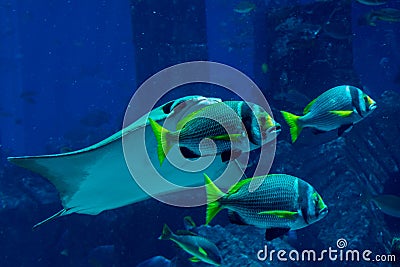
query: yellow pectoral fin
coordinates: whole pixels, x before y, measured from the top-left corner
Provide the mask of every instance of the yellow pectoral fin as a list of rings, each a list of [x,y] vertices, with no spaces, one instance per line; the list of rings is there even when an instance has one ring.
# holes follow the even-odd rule
[[[206,251],[201,247],[198,248],[200,249],[198,249],[201,254],[205,256],[207,256],[208,255]]]
[[[298,214],[298,212],[289,211],[279,210],[273,210],[269,211],[264,211],[257,213],[260,215],[271,215],[276,216],[280,218],[291,219],[291,220],[295,219]]]
[[[344,118],[347,117],[348,117],[354,112],[351,110],[334,110],[332,111],[328,111],[332,114],[334,114]]]
[[[188,261],[195,262],[200,262],[201,260],[196,257],[192,257],[188,259],[190,260]]]
[[[226,134],[222,135],[210,137],[209,138],[213,140],[219,140],[232,141],[230,140],[234,141],[238,141],[242,136],[242,134]]]

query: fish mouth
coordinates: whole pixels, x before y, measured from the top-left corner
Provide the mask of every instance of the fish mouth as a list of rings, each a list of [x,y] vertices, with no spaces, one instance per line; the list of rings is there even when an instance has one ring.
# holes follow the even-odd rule
[[[272,134],[279,134],[281,130],[281,126],[278,124],[274,126],[269,128],[267,131],[267,133]]]
[[[372,111],[376,109],[377,108],[377,104],[375,103],[374,103],[369,106],[369,110]]]
[[[322,217],[326,216],[328,212],[328,207],[324,206],[326,207],[322,208],[319,212],[319,215]]]

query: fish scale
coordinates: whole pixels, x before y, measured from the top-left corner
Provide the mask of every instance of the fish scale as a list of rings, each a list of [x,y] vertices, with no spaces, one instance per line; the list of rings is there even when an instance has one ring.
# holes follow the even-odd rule
[[[149,121],[157,141],[157,152],[160,164],[164,161],[168,153],[174,145],[179,145],[182,155],[186,158],[197,158],[217,154],[221,156],[221,160],[224,162],[237,157],[243,152],[247,152],[259,147],[275,139],[280,130],[280,125],[274,121],[272,117],[261,107],[255,104],[242,101],[228,101],[214,104],[193,112],[186,116],[177,123],[176,131],[172,132],[151,119]],[[212,142],[202,142],[203,139],[212,139]]]
[[[227,134],[228,132],[217,122],[210,119],[200,118],[196,119],[196,123],[199,123],[203,125],[207,125],[207,127],[198,127],[198,131],[194,133],[190,133],[190,135],[185,132],[180,133],[179,138],[180,138],[179,143],[182,146],[190,147],[193,150],[198,151],[198,144],[203,140],[205,136],[209,136],[209,137]],[[231,142],[228,140],[212,140],[215,144],[217,149],[217,153],[223,151],[230,150],[231,146]],[[202,142],[202,149],[207,153],[211,153],[209,152],[215,148],[212,142]],[[238,129],[230,129],[234,133],[238,133],[240,129],[237,127]],[[221,124],[228,125],[223,123],[229,120],[223,120]]]
[[[223,103],[214,105],[203,109],[196,115],[200,116],[187,122],[179,135],[180,140],[178,144],[191,148],[193,151],[198,152],[198,145],[200,141],[204,139],[204,137],[211,137],[223,135],[228,133],[243,134],[245,130],[238,116],[241,106],[241,102],[232,101],[228,101]],[[231,142],[228,140],[214,140],[217,149],[217,153],[231,149]],[[214,145],[211,143],[203,143],[202,149],[206,153],[210,153],[214,152]],[[231,108],[230,113],[225,110],[230,108]],[[194,128],[197,131],[190,131]]]
[[[330,89],[326,91],[307,105],[303,112],[303,116],[299,116],[286,111],[280,111],[285,120],[289,124],[292,142],[295,142],[300,134],[303,128],[310,127],[323,132],[325,131],[338,130],[339,137],[344,132],[350,130],[353,125],[363,119],[376,109],[376,102],[358,88],[348,85],[342,85]]]
[[[296,230],[307,226],[325,217],[328,211],[328,209],[321,197],[310,184],[294,176],[283,174],[277,174],[255,177],[242,180],[235,185],[225,194],[216,186],[209,177],[205,174],[205,180],[208,204],[206,214],[206,224],[208,224],[220,211],[225,208],[229,210],[229,218],[232,223],[252,225],[261,228],[266,228],[265,236],[266,240],[272,240],[284,234],[290,230]],[[257,188],[252,188],[251,181],[263,179]],[[255,189],[251,191],[248,189]]]
[[[293,221],[291,220],[270,215],[260,215],[259,212],[270,210],[280,210],[297,211],[298,207],[297,202],[298,194],[296,186],[298,182],[296,177],[285,175],[275,175],[266,179],[257,190],[253,192],[249,192],[249,186],[244,186],[235,193],[221,200],[221,205],[229,206],[230,210],[238,212],[245,221],[246,223],[263,228],[273,227],[289,227]]]
[[[334,114],[327,112],[334,110],[353,110],[352,99],[349,92],[343,93],[343,87],[337,87],[323,93],[314,103],[311,107],[309,112],[300,119],[302,126],[317,125],[323,125],[327,129],[332,129],[344,124],[354,122],[354,118],[353,115],[346,118],[342,118],[338,123],[338,116]]]

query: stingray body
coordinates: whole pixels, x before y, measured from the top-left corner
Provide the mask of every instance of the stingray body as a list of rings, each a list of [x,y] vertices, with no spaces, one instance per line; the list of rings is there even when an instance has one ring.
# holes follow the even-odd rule
[[[46,178],[55,186],[59,193],[63,209],[38,225],[55,218],[73,213],[96,215],[103,211],[117,208],[151,198],[134,180],[127,164],[121,139],[132,147],[136,147],[137,142],[143,142],[143,134],[145,137],[149,160],[142,162],[143,155],[136,155],[132,163],[144,173],[150,168],[160,168],[158,163],[156,142],[148,122],[149,117],[161,124],[168,118],[168,123],[176,124],[188,114],[205,106],[222,101],[216,98],[208,98],[200,96],[189,96],[169,102],[153,110],[128,126],[106,139],[92,146],[76,151],[60,154],[38,156],[16,157],[8,157],[10,162],[39,174]],[[166,162],[165,166],[157,170],[171,182],[185,186],[194,186],[203,184],[202,172],[183,172],[177,167]],[[226,165],[217,159],[203,171],[217,176],[224,172]],[[160,187],[153,193],[159,195],[176,193]],[[242,172],[239,167],[230,171],[237,175]],[[184,101],[186,105],[178,105]],[[152,179],[151,175],[148,179]]]

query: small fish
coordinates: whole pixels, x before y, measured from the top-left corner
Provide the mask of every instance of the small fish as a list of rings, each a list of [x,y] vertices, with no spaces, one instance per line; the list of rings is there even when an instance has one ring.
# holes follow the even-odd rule
[[[36,102],[36,97],[38,94],[38,92],[34,90],[25,90],[20,94],[20,98],[24,100],[27,103],[31,104],[35,104]]]
[[[270,175],[245,179],[240,181],[225,194],[217,187],[206,174],[205,179],[208,203],[206,217],[206,224],[209,224],[212,219],[224,208],[229,209],[228,215],[230,222],[241,225],[252,225],[261,228],[266,228],[265,237],[269,241],[285,234],[290,230],[296,230],[307,226],[322,219],[327,215],[328,209],[321,197],[310,184],[296,177],[284,174],[274,174]],[[263,179],[259,187],[250,193],[249,189],[250,183],[254,179]]]
[[[374,6],[382,5],[387,3],[387,1],[385,0],[355,0],[358,2],[365,5]]]
[[[261,66],[262,73],[265,74],[267,73],[269,68],[267,63],[263,63]]]
[[[195,228],[196,226],[196,225],[194,221],[191,216],[185,216],[183,220],[184,221],[184,225],[185,229],[189,231]]]
[[[171,148],[176,144],[178,144],[182,154],[186,158],[198,158],[202,156],[214,155],[216,146],[216,154],[221,155],[222,163],[239,157],[242,152],[245,151],[244,147],[250,140],[250,150],[255,149],[275,139],[280,131],[280,126],[261,106],[251,103],[247,103],[243,101],[226,101],[207,106],[192,113],[181,120],[177,125],[177,131],[172,132],[164,128],[153,120],[149,119],[150,124],[152,128],[158,144],[157,148],[160,165],[162,164]],[[215,142],[215,146],[209,143],[203,146],[201,152],[199,148],[200,143],[204,138],[209,138]]]
[[[400,218],[400,197],[398,196],[386,194],[376,195],[372,195],[364,193],[365,200],[367,200],[371,201],[376,204],[379,209],[384,213],[388,215]]]
[[[327,36],[336,40],[351,40],[352,36],[351,27],[348,26],[348,24],[342,22],[338,23],[333,23],[329,21],[323,25],[322,29],[322,33],[326,36]]]
[[[178,231],[175,235],[165,223],[164,225],[162,235],[158,238],[161,240],[170,240],[174,242],[181,248],[185,251],[193,256],[193,257],[189,259],[192,262],[198,262],[202,261],[209,264],[217,266],[221,265],[222,259],[219,250],[216,245],[207,239],[201,236],[195,234],[188,231]]]
[[[332,88],[328,90],[312,101],[304,108],[303,116],[298,116],[285,111],[280,111],[290,128],[291,138],[293,143],[296,141],[302,129],[306,127],[314,128],[314,132],[317,133],[338,129],[338,135],[341,136],[345,132],[350,131],[354,124],[360,121],[371,113],[376,109],[376,102],[358,88],[347,85],[343,85]]]
[[[256,8],[256,5],[254,3],[247,1],[243,1],[239,3],[238,3],[233,10],[234,12],[242,14],[246,14],[252,11]]]
[[[372,26],[376,26],[376,21],[378,20],[390,22],[400,22],[400,11],[399,9],[389,8],[381,8],[383,9],[375,10],[372,11],[364,17],[368,25]]]

